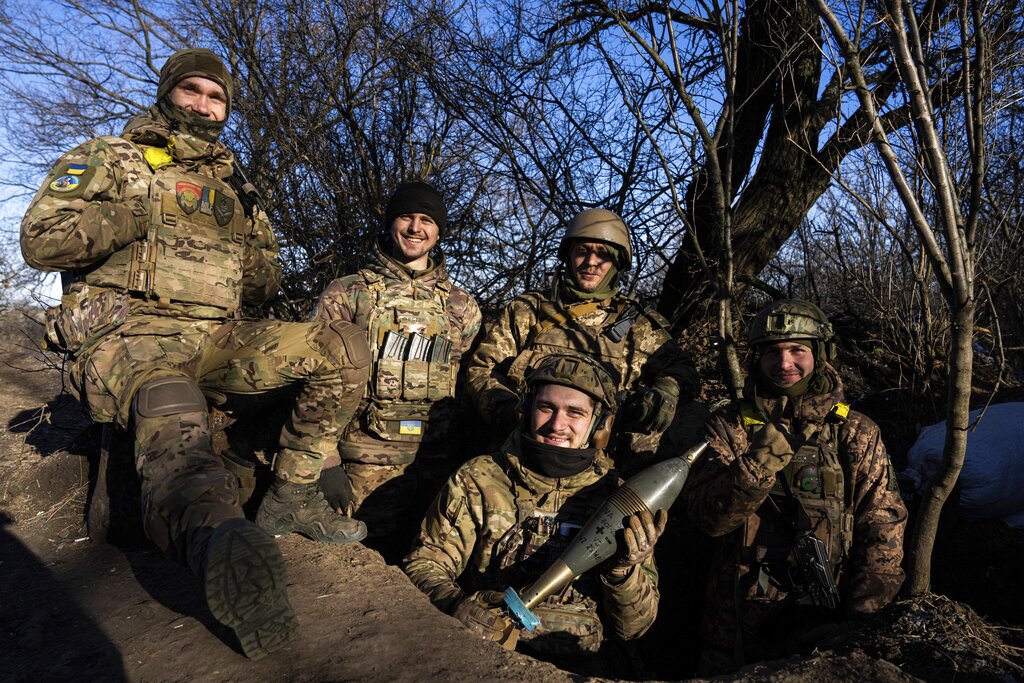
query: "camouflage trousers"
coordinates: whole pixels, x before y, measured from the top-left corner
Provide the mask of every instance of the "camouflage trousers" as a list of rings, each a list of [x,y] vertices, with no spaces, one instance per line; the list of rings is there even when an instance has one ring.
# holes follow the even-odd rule
[[[80,353],[72,366],[71,379],[75,391],[97,422],[117,421],[134,436],[136,468],[141,478],[144,525],[149,536],[160,548],[200,571],[208,533],[223,520],[242,516],[235,481],[213,451],[208,414],[199,391],[207,395],[255,395],[284,391],[294,401],[291,415],[281,432],[274,474],[293,482],[316,482],[325,457],[336,456],[338,438],[356,410],[365,385],[369,354],[364,342],[353,345],[363,334],[347,323],[291,323],[275,321],[214,321],[143,315],[129,317],[123,325]],[[162,378],[183,378],[194,387],[199,401],[186,401],[181,410],[144,411],[133,400],[141,387]]]
[[[428,507],[448,477],[455,471],[457,463],[447,457],[447,452],[433,446],[429,447],[415,443],[384,442],[379,440],[360,439],[361,433],[352,440],[345,440],[340,445],[342,464],[352,486],[353,500],[351,512],[354,517],[365,522],[371,537],[390,535],[398,529],[408,531],[411,536],[419,526]]]
[[[737,593],[748,580],[745,576],[737,586],[733,571],[725,574],[712,574],[701,629],[701,657],[697,674],[703,677],[712,677],[734,671],[745,665],[760,661],[779,659],[813,649],[818,628],[831,621],[838,621],[842,616],[839,611],[795,604],[793,597],[765,602],[747,599],[737,599]]]

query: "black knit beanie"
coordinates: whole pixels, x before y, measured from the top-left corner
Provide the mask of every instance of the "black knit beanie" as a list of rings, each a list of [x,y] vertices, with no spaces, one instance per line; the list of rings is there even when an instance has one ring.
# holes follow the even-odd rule
[[[438,226],[440,238],[444,236],[447,220],[447,213],[443,200],[432,185],[418,181],[401,183],[388,200],[385,211],[385,230],[389,231],[395,218],[404,214],[421,213],[430,216]]]

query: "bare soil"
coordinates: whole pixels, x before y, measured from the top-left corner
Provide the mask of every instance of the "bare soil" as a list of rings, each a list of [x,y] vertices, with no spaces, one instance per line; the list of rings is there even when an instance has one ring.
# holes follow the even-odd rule
[[[298,681],[596,681],[474,639],[453,619],[437,611],[391,562],[395,554],[362,545],[324,546],[295,536],[278,539],[287,563],[290,597],[302,626],[297,639],[259,662],[247,661],[232,638],[208,613],[194,577],[143,541],[98,542],[89,539],[83,519],[99,450],[99,432],[62,388],[62,375],[53,358],[34,349],[38,328],[26,313],[9,313],[0,320],[0,574],[0,680],[250,681],[256,679]],[[928,600],[900,603],[869,621],[838,629],[827,650],[753,666],[723,681],[1024,681],[1021,652],[1023,614],[997,615],[1008,627],[991,626],[964,604],[933,595]],[[692,675],[700,600],[700,541],[677,529],[664,547],[662,613],[651,633],[634,646],[635,679],[680,681]],[[987,576],[1004,579],[1012,592],[993,599],[983,590],[986,575],[959,575],[955,583],[974,586],[965,598],[992,605],[1021,604],[1020,574],[1010,577],[975,557],[969,566],[987,566]],[[998,552],[1015,570],[1024,554],[1021,536],[999,532]]]

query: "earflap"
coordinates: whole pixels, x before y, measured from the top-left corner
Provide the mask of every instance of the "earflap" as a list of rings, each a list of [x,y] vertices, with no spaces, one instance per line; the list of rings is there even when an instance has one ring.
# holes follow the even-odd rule
[[[610,441],[614,419],[614,414],[607,410],[600,402],[596,402],[598,407],[591,429],[591,434],[588,442],[591,448],[605,449]]]

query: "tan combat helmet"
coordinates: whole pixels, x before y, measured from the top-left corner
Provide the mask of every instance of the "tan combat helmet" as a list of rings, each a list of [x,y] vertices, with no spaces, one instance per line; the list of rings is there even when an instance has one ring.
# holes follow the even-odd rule
[[[524,408],[528,409],[539,385],[548,384],[555,384],[576,389],[589,396],[600,405],[595,411],[588,440],[592,446],[602,448],[607,444],[611,430],[611,422],[617,407],[616,384],[608,369],[602,364],[585,356],[572,354],[553,354],[543,358],[536,366],[527,372],[525,379],[527,390],[523,398]]]
[[[792,340],[815,340],[814,350],[816,357],[826,362],[832,361],[836,354],[836,345],[833,327],[819,307],[808,301],[793,299],[786,299],[773,302],[759,311],[751,323],[748,335],[748,343],[752,349],[761,344]]]
[[[625,271],[631,268],[632,263],[629,231],[623,220],[615,213],[606,209],[595,208],[582,211],[574,217],[567,227],[558,250],[558,258],[564,262],[567,261],[572,240],[577,239],[603,241],[620,247],[624,254],[623,263],[616,265],[620,271]]]

